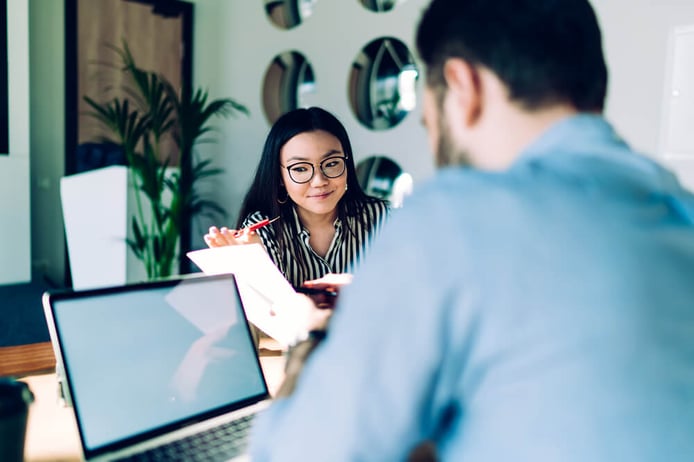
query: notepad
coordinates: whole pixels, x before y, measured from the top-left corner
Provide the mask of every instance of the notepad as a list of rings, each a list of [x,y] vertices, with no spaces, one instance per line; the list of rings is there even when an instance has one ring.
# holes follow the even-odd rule
[[[236,276],[247,319],[253,324],[286,348],[302,335],[304,330],[302,309],[297,302],[297,293],[271,260],[261,244],[249,244],[229,246],[191,251],[186,254],[206,275],[211,275],[232,273]]]

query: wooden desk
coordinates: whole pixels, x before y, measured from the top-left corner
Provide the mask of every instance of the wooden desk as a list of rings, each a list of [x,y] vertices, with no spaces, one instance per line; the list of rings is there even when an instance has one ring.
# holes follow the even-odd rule
[[[62,406],[58,400],[58,386],[56,376],[54,372],[30,375],[20,379],[28,384],[34,395],[35,400],[30,409],[25,450],[25,462],[75,462],[81,460],[81,453],[75,419],[72,408]],[[279,387],[283,378],[284,364],[285,359],[274,342],[270,339],[262,339],[260,345],[260,355],[261,363],[270,392],[273,396]]]
[[[38,343],[7,347],[0,347],[0,377],[5,376],[13,376],[43,373],[49,373],[55,369],[55,359],[51,343],[49,342]]]

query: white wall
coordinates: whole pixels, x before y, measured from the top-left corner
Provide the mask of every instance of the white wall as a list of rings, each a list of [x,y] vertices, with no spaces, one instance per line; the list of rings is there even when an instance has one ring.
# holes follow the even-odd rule
[[[28,34],[29,28],[27,0],[7,0],[8,42],[9,130],[10,137],[9,156],[0,155],[0,284],[27,282],[31,279],[30,223],[29,148],[29,47]]]
[[[428,150],[419,107],[410,113],[399,125],[389,131],[371,131],[357,121],[348,102],[347,83],[352,63],[362,48],[373,39],[386,36],[396,37],[408,46],[414,55],[414,24],[419,16],[424,0],[409,0],[390,12],[374,13],[364,8],[358,0],[317,0],[313,14],[305,22],[290,30],[278,29],[267,17],[261,1],[198,0],[195,7],[194,76],[196,84],[208,87],[212,95],[231,97],[248,106],[252,116],[223,121],[218,145],[209,150],[226,172],[216,191],[218,201],[225,204],[231,214],[230,223],[235,222],[239,207],[256,167],[269,126],[262,109],[261,94],[264,74],[273,57],[285,51],[297,50],[306,56],[312,65],[316,79],[316,93],[311,96],[311,104],[322,106],[334,113],[345,125],[351,139],[356,162],[373,154],[385,154],[397,162],[418,181],[433,173],[433,160]]]

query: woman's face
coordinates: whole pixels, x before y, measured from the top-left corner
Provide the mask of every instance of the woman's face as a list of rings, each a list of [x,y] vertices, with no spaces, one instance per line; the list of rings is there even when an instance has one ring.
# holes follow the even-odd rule
[[[337,217],[337,204],[346,192],[347,172],[341,143],[336,137],[327,132],[318,130],[299,134],[288,140],[281,149],[280,154],[281,173],[282,181],[291,199],[296,205],[300,218],[309,219],[313,216],[323,216],[328,215],[332,218]],[[309,180],[303,183],[298,183],[294,180],[304,181]]]

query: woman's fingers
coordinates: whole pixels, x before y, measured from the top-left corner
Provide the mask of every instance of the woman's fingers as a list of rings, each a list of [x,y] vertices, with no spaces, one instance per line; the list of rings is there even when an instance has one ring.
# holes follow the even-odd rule
[[[260,237],[258,235],[255,231],[249,231],[247,227],[240,230],[231,229],[226,227],[217,228],[213,226],[209,228],[208,233],[203,236],[203,238],[208,247],[221,247],[231,245],[239,245],[253,243],[261,243]]]
[[[214,227],[210,227],[208,233],[203,236],[206,243],[209,247],[220,247],[230,245],[234,245],[242,242],[237,242],[237,240],[234,236],[235,230],[231,230],[226,227],[219,228],[212,226]]]

